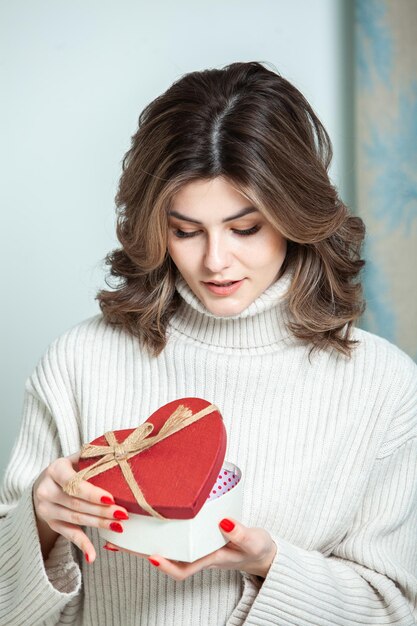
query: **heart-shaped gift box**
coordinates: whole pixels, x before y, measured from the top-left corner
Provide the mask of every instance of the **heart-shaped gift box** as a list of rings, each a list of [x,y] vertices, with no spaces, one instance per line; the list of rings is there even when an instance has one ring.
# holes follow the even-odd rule
[[[206,500],[222,466],[225,454],[227,436],[222,417],[217,408],[202,398],[189,397],[175,400],[157,409],[145,422],[154,425],[150,436],[157,435],[170,416],[180,407],[185,407],[194,415],[212,405],[213,410],[200,419],[176,432],[132,457],[128,460],[133,476],[151,507],[165,518],[176,519],[194,518]],[[138,504],[118,464],[111,468],[89,479],[90,482],[111,492],[114,496],[115,503],[125,507],[129,512],[145,515],[151,515]],[[135,429],[112,431],[118,443],[123,443]],[[83,470],[97,461],[96,457],[79,459],[79,469]],[[108,446],[107,441],[104,434],[91,442],[90,446]]]
[[[129,510],[129,520],[123,522],[123,535],[103,528],[98,531],[103,537],[120,546],[143,553],[157,553],[168,558],[190,561],[214,550],[227,543],[216,525],[224,516],[240,516],[242,500],[239,468],[224,461],[227,437],[222,417],[217,407],[203,398],[187,397],[172,401],[161,407],[136,429],[127,429],[106,433],[82,448],[77,479],[85,477],[90,482],[111,492],[115,502]]]

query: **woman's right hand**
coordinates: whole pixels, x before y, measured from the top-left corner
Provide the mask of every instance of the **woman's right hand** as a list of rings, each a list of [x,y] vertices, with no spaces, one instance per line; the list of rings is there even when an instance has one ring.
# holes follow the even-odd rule
[[[79,458],[79,452],[67,457],[62,457],[57,459],[44,469],[35,481],[33,487],[33,499],[43,556],[46,559],[58,535],[62,535],[77,546],[84,554],[87,562],[93,562],[96,557],[96,551],[91,541],[80,526],[88,526],[111,529],[121,533],[123,530],[120,520],[129,518],[125,508],[114,504],[113,495],[83,479],[80,483],[77,497],[69,496],[63,491],[63,487],[76,473],[76,469]]]

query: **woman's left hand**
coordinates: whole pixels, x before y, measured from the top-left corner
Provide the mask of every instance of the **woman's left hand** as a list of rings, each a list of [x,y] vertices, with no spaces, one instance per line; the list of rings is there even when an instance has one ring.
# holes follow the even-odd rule
[[[247,527],[235,520],[228,519],[220,521],[219,528],[228,541],[225,546],[191,563],[186,562],[169,560],[156,554],[149,556],[119,547],[109,542],[106,543],[106,549],[122,551],[146,558],[160,570],[179,582],[204,569],[223,569],[238,570],[265,578],[274,559],[277,551],[277,547],[271,536],[265,529]]]

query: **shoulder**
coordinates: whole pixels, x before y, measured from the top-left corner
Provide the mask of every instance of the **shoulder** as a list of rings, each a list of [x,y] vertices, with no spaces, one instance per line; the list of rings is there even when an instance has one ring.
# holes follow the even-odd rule
[[[68,329],[51,342],[47,349],[48,354],[54,353],[63,357],[70,358],[76,358],[102,348],[105,345],[111,343],[115,349],[119,343],[134,342],[138,340],[119,327],[111,324],[106,321],[103,315],[100,313],[83,320]]]
[[[353,360],[360,363],[372,385],[377,397],[384,403],[392,406],[391,417],[386,430],[379,457],[387,456],[400,446],[411,439],[417,437],[417,364],[400,348],[386,339],[365,330],[356,328],[351,337],[360,341],[353,352]]]
[[[34,371],[27,381],[27,386],[36,388],[39,382],[49,383],[55,386],[67,385],[74,381],[79,370],[90,366],[95,369],[94,364],[99,363],[107,351],[116,352],[120,344],[137,342],[137,340],[122,329],[109,324],[100,313],[83,320],[69,328],[50,343],[39,360]]]
[[[372,366],[377,370],[384,370],[402,378],[410,379],[416,378],[417,372],[417,364],[413,361],[409,355],[396,345],[388,340],[380,336],[360,328],[354,328],[351,338],[358,341],[357,347],[352,351],[352,358],[360,361],[366,366]]]

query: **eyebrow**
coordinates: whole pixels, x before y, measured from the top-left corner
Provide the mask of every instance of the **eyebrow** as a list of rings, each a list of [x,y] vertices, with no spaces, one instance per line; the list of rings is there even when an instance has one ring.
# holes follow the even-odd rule
[[[222,222],[223,223],[237,219],[246,215],[254,212],[258,212],[258,209],[251,207],[246,207],[236,214],[227,218],[223,219]],[[203,222],[193,219],[183,215],[176,211],[173,210],[168,212],[168,215],[175,217],[182,220],[201,225]]]

